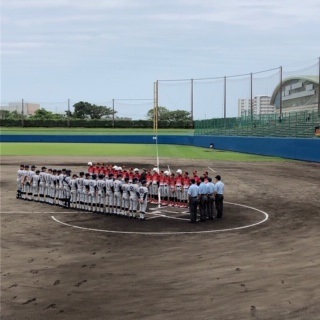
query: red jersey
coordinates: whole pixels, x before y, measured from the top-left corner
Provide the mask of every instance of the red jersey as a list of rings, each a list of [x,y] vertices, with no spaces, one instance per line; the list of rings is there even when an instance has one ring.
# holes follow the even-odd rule
[[[94,168],[95,167],[91,166],[89,167],[88,168],[88,173],[93,174],[94,172]]]
[[[152,176],[152,183],[156,184],[157,183],[158,183],[159,178],[159,174],[158,173],[154,173]]]
[[[176,181],[174,176],[171,176],[169,179],[169,181],[170,189],[174,190],[175,188]]]
[[[146,181],[149,182],[153,181],[152,180],[152,176],[149,172],[146,177]]]
[[[195,175],[193,177],[195,180],[196,184],[199,184],[200,183],[200,179],[199,176]]]
[[[161,176],[160,174],[158,181],[159,179],[159,184],[162,185],[166,184],[165,183],[165,176],[161,174]]]
[[[130,171],[128,174],[129,180],[131,183],[133,181],[134,173]]]
[[[183,184],[184,188],[188,188],[190,185],[190,178],[187,176],[185,176],[183,180]]]
[[[182,186],[183,184],[183,177],[180,175],[179,174],[176,178],[176,186]]]

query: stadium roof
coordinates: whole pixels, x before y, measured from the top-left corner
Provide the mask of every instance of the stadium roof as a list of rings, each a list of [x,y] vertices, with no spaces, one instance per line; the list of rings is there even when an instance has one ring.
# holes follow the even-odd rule
[[[289,77],[283,80],[282,83],[282,87],[286,86],[286,84],[293,80],[297,80],[308,81],[317,85],[318,87],[319,85],[319,76],[291,76],[293,77]],[[280,86],[281,84],[279,83],[274,90],[271,97],[271,100],[270,104],[273,105],[275,100],[275,98],[278,93],[280,89]]]

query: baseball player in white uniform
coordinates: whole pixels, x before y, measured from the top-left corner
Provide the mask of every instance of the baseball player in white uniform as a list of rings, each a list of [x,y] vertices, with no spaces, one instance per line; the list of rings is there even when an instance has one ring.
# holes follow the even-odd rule
[[[144,179],[142,182],[141,180],[141,185],[138,189],[139,197],[139,206],[140,218],[141,220],[145,220],[145,214],[147,210],[148,193],[148,189],[146,186],[146,182]]]
[[[29,170],[29,165],[25,165],[24,169],[22,175],[23,173],[22,182],[21,195],[23,200],[27,200],[27,194],[29,190],[29,184],[28,180]]]
[[[114,213],[118,215],[122,214],[121,213],[122,195],[121,197],[122,176],[122,175],[118,173],[117,178],[114,182]]]
[[[86,173],[83,181],[84,187],[84,210],[89,211],[89,184],[91,177],[90,173]]]
[[[44,165],[41,169],[41,173],[40,171],[39,176],[40,180],[39,185],[39,202],[45,202],[45,190],[46,190],[45,186],[46,182],[45,183],[46,169],[47,169]]]
[[[39,173],[40,175],[40,170],[36,170],[34,176],[33,174],[31,182],[33,193],[33,200],[37,202],[38,202],[39,186],[40,178]]]
[[[75,174],[73,174],[72,177],[69,182],[70,190],[70,207],[74,209],[77,207],[77,185],[76,181],[77,175]]]
[[[24,176],[24,165],[20,165],[20,167],[18,171],[17,172],[17,193],[16,198],[19,199],[21,198],[22,188],[22,184]]]
[[[109,173],[108,178],[107,180],[106,178],[106,213],[111,214],[113,214],[114,198],[114,184],[113,173]]]
[[[138,204],[139,190],[138,179],[136,178],[134,178],[132,184],[129,185],[129,194],[130,192],[129,201],[129,217],[137,218],[136,217],[136,213],[138,208]]]
[[[77,190],[77,205],[78,209],[83,209],[84,201],[84,192],[83,194],[84,184],[83,182],[84,178],[84,172],[80,172],[79,175],[80,176],[76,178]]]
[[[69,170],[66,170],[65,176],[63,180],[64,198],[64,205],[65,207],[70,208],[70,201],[71,193],[71,189],[69,184],[71,179],[71,170],[67,169]]]
[[[96,210],[98,212],[104,213],[105,212],[106,186],[106,182],[103,174],[99,174],[98,177],[96,184],[97,191]]]
[[[129,189],[130,184],[129,183],[129,177],[125,177],[124,182],[121,186],[122,196],[122,215],[126,216],[124,217],[129,217],[129,198],[130,194]]]
[[[92,174],[91,178],[89,180],[89,184],[88,201],[88,210],[93,212],[95,210],[96,202],[96,192],[97,186],[96,188],[97,182],[96,180],[97,176],[96,174]]]

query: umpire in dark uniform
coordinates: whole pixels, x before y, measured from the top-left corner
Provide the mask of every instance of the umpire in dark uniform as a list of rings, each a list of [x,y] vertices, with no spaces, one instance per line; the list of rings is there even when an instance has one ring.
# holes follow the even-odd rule
[[[197,219],[197,213],[198,201],[199,187],[198,187],[194,178],[190,179],[191,184],[189,188],[188,189],[188,200],[190,215],[190,221],[191,223],[195,223]]]

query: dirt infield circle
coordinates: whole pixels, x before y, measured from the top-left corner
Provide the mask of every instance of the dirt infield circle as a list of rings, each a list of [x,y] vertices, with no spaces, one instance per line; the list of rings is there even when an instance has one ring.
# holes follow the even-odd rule
[[[224,203],[233,206],[240,207],[259,214],[264,218],[258,220],[255,215],[249,219],[244,216],[242,220],[240,216],[240,221],[245,224],[241,225],[234,225],[231,227],[224,227],[220,229],[216,229],[216,223],[212,222],[211,226],[215,228],[213,228],[202,230],[198,230],[194,231],[190,230],[174,231],[165,230],[166,223],[161,225],[163,231],[149,231],[131,230],[133,231],[125,230],[117,230],[98,228],[94,226],[83,226],[74,224],[69,222],[65,222],[53,215],[51,215],[52,220],[64,226],[82,230],[107,233],[126,234],[155,235],[166,235],[197,234],[210,233],[225,232],[239,230],[256,226],[261,224],[267,221],[269,217],[268,213],[265,212],[259,209],[241,204],[229,202]],[[175,217],[171,215],[167,215],[155,210],[158,208],[153,208],[154,210],[147,213],[155,218],[161,218],[167,220],[176,220],[174,221],[181,220],[178,222],[180,225],[180,229],[183,229],[182,223],[185,224],[188,219],[188,214],[184,210],[184,217]],[[148,227],[148,220],[144,222],[136,221],[143,225],[144,229]],[[124,219],[117,217],[113,218],[123,221],[129,219]],[[78,216],[77,218],[77,222],[82,222]],[[85,215],[85,222],[87,222],[87,215]],[[70,212],[62,212],[59,214],[68,213]],[[53,211],[49,213],[54,214]],[[201,223],[202,226],[206,224]],[[165,207],[161,207],[162,210]],[[153,221],[152,218],[148,218]],[[90,213],[91,217],[93,215]]]

